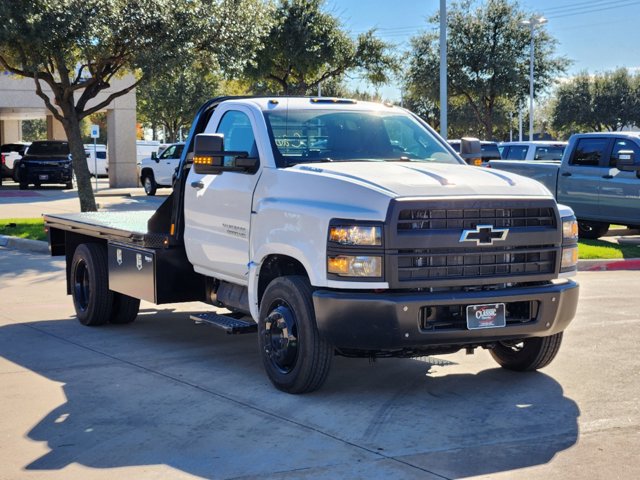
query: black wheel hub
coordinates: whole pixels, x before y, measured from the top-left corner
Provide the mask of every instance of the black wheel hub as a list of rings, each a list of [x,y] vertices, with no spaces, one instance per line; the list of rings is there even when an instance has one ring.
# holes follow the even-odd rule
[[[75,265],[74,280],[74,299],[79,310],[83,312],[87,310],[91,292],[91,287],[88,268],[85,261],[81,260]]]
[[[297,324],[293,313],[289,306],[284,304],[279,304],[272,309],[265,322],[264,339],[265,351],[274,366],[282,373],[289,373],[295,366],[298,354]]]

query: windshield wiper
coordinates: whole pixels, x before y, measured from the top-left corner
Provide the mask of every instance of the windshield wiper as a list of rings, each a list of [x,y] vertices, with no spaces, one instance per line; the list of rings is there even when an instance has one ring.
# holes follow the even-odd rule
[[[413,162],[414,160],[406,156],[401,156],[401,157],[389,159],[385,159],[384,161],[393,162]]]

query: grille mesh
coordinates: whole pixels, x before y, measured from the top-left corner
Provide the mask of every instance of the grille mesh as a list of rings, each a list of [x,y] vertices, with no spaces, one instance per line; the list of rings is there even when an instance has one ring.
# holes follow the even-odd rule
[[[474,228],[479,224],[490,224],[498,228],[529,227],[555,227],[555,217],[553,209],[549,207],[525,207],[519,208],[459,209],[407,209],[400,212],[397,228],[399,232],[415,230],[452,229],[467,229]]]

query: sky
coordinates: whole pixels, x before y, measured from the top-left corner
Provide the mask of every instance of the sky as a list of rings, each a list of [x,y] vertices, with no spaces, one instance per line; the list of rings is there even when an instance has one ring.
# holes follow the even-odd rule
[[[621,66],[640,71],[640,0],[519,0],[524,10],[544,16],[548,21],[544,27],[558,42],[556,53],[569,58],[573,62],[567,73],[572,75],[585,70],[591,73],[609,71]],[[435,27],[425,21],[439,10],[441,0],[326,0],[327,9],[339,18],[347,30],[355,34],[361,33],[375,27],[380,38],[396,44],[399,51],[407,49],[411,37]],[[400,91],[397,85],[386,85],[378,90],[384,99],[399,100]],[[350,84],[372,92],[376,89],[354,79]]]

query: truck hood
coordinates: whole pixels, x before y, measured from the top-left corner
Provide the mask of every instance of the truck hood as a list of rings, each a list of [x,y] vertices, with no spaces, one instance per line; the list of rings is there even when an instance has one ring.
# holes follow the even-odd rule
[[[287,169],[304,175],[315,175],[351,183],[383,193],[390,197],[445,196],[515,196],[552,196],[550,192],[539,182],[518,175],[486,168],[463,165],[411,162],[363,162],[346,162],[302,164]]]

